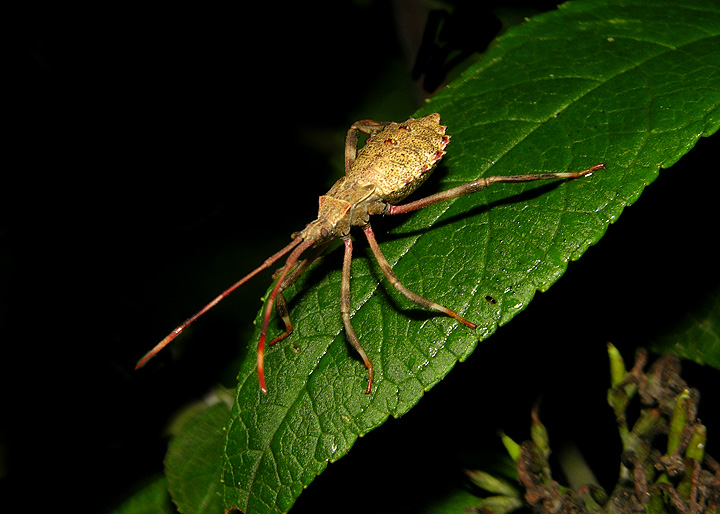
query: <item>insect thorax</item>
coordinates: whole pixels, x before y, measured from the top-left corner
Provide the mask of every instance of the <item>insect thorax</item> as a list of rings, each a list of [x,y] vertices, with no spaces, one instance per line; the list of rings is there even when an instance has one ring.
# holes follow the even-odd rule
[[[320,197],[318,219],[309,224],[301,233],[303,238],[321,241],[334,237],[347,236],[352,226],[362,226],[368,223],[370,215],[383,213],[389,204],[397,203],[412,193],[428,178],[437,162],[442,158],[450,138],[445,132],[446,127],[439,124],[439,115],[435,114],[418,119],[410,119],[403,124],[392,123],[376,134],[370,137],[364,147],[360,149],[346,176],[337,181],[325,196]]]

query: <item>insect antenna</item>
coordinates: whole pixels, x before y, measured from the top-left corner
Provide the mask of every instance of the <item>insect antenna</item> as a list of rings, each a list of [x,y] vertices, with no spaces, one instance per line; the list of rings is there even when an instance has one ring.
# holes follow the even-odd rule
[[[216,305],[235,290],[260,272],[268,268],[280,258],[304,241],[301,237],[296,237],[293,241],[281,250],[264,261],[263,264],[242,278],[230,287],[224,291],[199,311],[177,327],[139,360],[136,365],[135,369],[141,368],[153,357],[183,332],[183,330]],[[301,247],[307,248],[310,244],[303,244]],[[284,270],[283,277],[288,271]],[[277,286],[273,291],[276,293]],[[295,260],[298,260],[296,255]]]

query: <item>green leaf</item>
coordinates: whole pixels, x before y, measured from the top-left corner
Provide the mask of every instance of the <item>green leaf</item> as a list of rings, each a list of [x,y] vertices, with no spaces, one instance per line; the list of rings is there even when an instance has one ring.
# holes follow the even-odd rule
[[[467,471],[467,474],[474,484],[488,492],[503,496],[519,497],[518,491],[506,481],[481,470],[473,470],[471,471]]]
[[[459,487],[447,493],[441,500],[435,501],[424,508],[417,514],[455,514],[469,512],[484,512],[480,510],[473,510],[480,505],[487,506],[478,497],[466,488]],[[490,514],[494,511],[486,511],[485,514]]]
[[[230,415],[230,407],[223,402],[210,406],[204,404],[199,408],[194,408],[191,414],[183,422],[178,434],[171,440],[165,460],[165,468],[169,491],[180,512],[184,514],[222,514],[224,510],[222,500],[222,486],[219,477],[222,466],[222,449],[225,434],[223,428]]]
[[[373,220],[384,253],[405,286],[455,310],[479,326],[474,332],[444,317],[416,308],[388,284],[367,250],[358,243],[352,269],[352,322],[376,370],[373,394],[365,395],[366,370],[345,339],[339,311],[341,255],[336,251],[317,264],[288,293],[295,334],[266,353],[267,396],[259,392],[254,357],[247,358],[239,372],[239,385],[224,447],[225,504],[247,512],[287,512],[305,487],[330,463],[345,455],[356,440],[391,417],[401,416],[483,340],[527,306],[537,290],[544,291],[564,273],[568,261],[578,259],[657,176],[659,168],[671,166],[702,137],[714,133],[720,123],[720,8],[713,2],[577,1],[562,5],[557,11],[533,18],[499,38],[480,61],[430,101],[416,116],[438,111],[452,136],[447,155],[433,177],[414,199],[484,176],[549,171],[576,171],[604,161],[608,169],[574,181],[496,185],[478,193],[424,209],[402,219]],[[281,330],[273,321],[271,337]]]
[[[679,322],[674,331],[664,335],[649,348],[662,354],[672,350],[680,356],[701,364],[705,364],[720,369],[720,289],[716,288],[713,292],[702,298],[690,309],[688,314]]]
[[[116,509],[109,514],[173,514],[176,512],[173,506],[167,491],[167,481],[164,477],[160,477],[150,483],[137,492]]]

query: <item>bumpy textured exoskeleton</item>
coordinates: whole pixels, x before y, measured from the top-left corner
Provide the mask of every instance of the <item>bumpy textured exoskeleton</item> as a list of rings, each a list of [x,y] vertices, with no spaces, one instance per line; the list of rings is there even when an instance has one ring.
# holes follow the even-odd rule
[[[436,203],[481,190],[496,182],[522,182],[560,178],[578,178],[606,166],[599,164],[579,172],[530,174],[486,177],[412,202],[397,205],[420,186],[429,176],[437,163],[441,159],[450,140],[438,113],[399,123],[364,120],[353,123],[347,134],[345,152],[345,176],[338,180],[326,194],[320,197],[318,218],[294,235],[292,242],[217,297],[196,314],[179,326],[138,362],[138,369],[176,337],[189,325],[237,288],[261,271],[269,267],[285,254],[290,253],[266,302],[257,353],[257,368],[261,391],[267,392],[264,373],[265,341],[273,304],[285,325],[285,331],[268,343],[272,345],[292,334],[293,329],[283,291],[295,282],[335,238],[342,238],[345,247],[340,300],[342,319],[348,340],[361,357],[368,372],[367,393],[372,391],[373,367],[356,334],[350,319],[350,293],[351,263],[353,246],[349,231],[354,225],[361,228],[384,275],[395,288],[417,305],[444,313],[471,329],[477,326],[452,310],[419,295],[404,287],[381,252],[370,224],[370,215],[390,215],[410,212]],[[359,131],[370,135],[364,147],[357,151]],[[307,249],[309,254],[300,258]]]

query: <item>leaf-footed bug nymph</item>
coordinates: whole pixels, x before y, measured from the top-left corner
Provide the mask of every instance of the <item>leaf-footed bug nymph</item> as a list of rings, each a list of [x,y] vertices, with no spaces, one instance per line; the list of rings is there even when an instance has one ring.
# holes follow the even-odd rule
[[[421,307],[438,311],[475,330],[476,325],[451,310],[404,287],[381,252],[369,221],[371,215],[392,215],[410,212],[447,200],[479,191],[497,182],[524,182],[562,178],[566,180],[581,177],[606,167],[601,163],[578,172],[543,173],[485,177],[433,195],[403,204],[398,204],[417,189],[429,176],[437,163],[443,156],[450,139],[445,126],[440,124],[440,115],[436,113],[417,119],[410,119],[402,123],[362,120],[353,124],[347,132],[345,151],[345,173],[319,201],[319,216],[299,232],[295,233],[290,244],[264,261],[260,266],[241,279],[176,328],[138,362],[136,369],[141,367],[192,323],[231,293],[261,271],[267,269],[283,256],[289,253],[285,264],[278,273],[278,279],[266,302],[257,353],[257,370],[261,391],[267,392],[264,370],[264,356],[266,336],[273,306],[284,323],[286,331],[269,342],[271,346],[289,336],[293,329],[283,291],[292,285],[336,238],[342,238],[345,250],[343,262],[340,301],[342,319],[348,341],[361,357],[368,372],[366,394],[372,391],[373,367],[356,334],[350,319],[350,267],[353,248],[350,231],[354,225],[361,228],[384,275],[391,285],[413,302]],[[371,135],[362,149],[357,148],[359,131]]]

